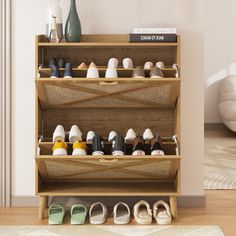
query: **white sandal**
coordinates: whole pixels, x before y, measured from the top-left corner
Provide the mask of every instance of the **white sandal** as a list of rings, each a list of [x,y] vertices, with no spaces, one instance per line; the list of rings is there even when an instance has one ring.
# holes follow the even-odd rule
[[[134,217],[137,223],[140,224],[151,224],[152,222],[152,211],[149,204],[145,201],[143,201],[143,200],[134,205]]]
[[[106,219],[107,213],[107,208],[103,203],[99,202],[92,204],[92,206],[90,208],[89,213],[90,223],[93,224],[97,225],[104,224]]]
[[[157,224],[163,225],[172,223],[171,222],[171,213],[169,205],[165,202],[161,200],[157,202],[156,202],[153,207],[153,216],[156,220]]]
[[[120,202],[116,204],[113,209],[114,223],[115,224],[121,225],[128,224],[130,221],[130,211],[129,207],[126,203]]]

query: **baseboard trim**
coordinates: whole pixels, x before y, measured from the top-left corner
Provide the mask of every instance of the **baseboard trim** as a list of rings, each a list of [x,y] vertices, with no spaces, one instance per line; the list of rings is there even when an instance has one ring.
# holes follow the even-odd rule
[[[205,129],[211,129],[222,128],[226,128],[226,126],[222,123],[205,123],[204,126]]]
[[[38,197],[34,196],[11,196],[11,207],[37,207],[39,202],[38,199]]]
[[[178,198],[178,206],[181,208],[198,208],[205,207],[205,196],[182,196]],[[11,207],[38,207],[38,197],[32,196],[12,196],[11,199]],[[104,198],[98,197],[99,198],[91,197],[81,197],[83,198],[78,198],[83,202],[87,203],[91,203],[97,201],[101,201],[101,198],[106,204],[106,201],[108,206],[113,204],[113,201],[117,202],[121,200],[120,197],[113,197],[111,201],[111,199],[107,198],[107,202]],[[124,199],[124,198],[121,199],[131,205],[133,205],[136,201],[137,203],[137,198],[132,197]],[[159,200],[155,197],[145,197],[141,199],[147,200],[151,204],[157,200]],[[66,198],[59,198],[58,196],[58,202],[64,201],[62,200]]]

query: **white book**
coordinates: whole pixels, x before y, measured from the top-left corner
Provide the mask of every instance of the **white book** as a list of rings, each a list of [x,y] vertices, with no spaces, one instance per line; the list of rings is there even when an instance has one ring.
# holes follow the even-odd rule
[[[175,28],[134,28],[133,31],[134,34],[177,34],[177,29]]]

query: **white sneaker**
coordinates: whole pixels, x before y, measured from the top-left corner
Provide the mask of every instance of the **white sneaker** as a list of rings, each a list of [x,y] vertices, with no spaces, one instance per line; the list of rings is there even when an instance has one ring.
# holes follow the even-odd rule
[[[71,129],[69,133],[69,141],[74,143],[74,142],[78,141],[82,141],[82,133],[81,131],[77,125],[73,125],[71,128]]]
[[[147,128],[143,134],[143,138],[145,141],[149,141],[154,138],[154,136],[151,130],[148,128],[148,130]]]
[[[64,143],[65,139],[65,131],[63,126],[62,125],[58,125],[55,130],[53,134],[53,143],[57,142],[58,141],[63,141]]]
[[[133,129],[132,128],[128,130],[126,134],[125,141],[128,142],[132,142],[137,136],[137,135]]]
[[[86,140],[88,143],[92,143],[92,141],[95,135],[96,135],[94,131],[90,131],[87,133],[87,137]]]
[[[115,131],[111,131],[109,134],[108,141],[111,142],[114,138],[116,135],[117,137],[117,133]]]
[[[87,72],[87,76],[85,77],[90,78],[99,78],[99,71],[97,67],[94,63],[91,63]]]
[[[58,141],[56,142],[55,142],[52,149],[54,157],[55,156],[66,156],[67,154],[67,148],[68,148],[66,143],[62,141]]]
[[[117,69],[119,63],[118,59],[114,58],[110,58],[108,62],[108,66],[106,67],[110,68]]]

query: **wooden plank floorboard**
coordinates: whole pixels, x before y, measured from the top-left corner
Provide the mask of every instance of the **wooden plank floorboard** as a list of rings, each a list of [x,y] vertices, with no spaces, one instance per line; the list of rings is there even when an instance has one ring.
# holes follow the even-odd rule
[[[206,208],[183,208],[179,209],[178,215],[178,219],[173,221],[173,225],[219,225],[223,230],[226,236],[232,236],[236,235],[236,228],[235,224],[236,220],[236,191],[227,191],[223,190],[221,191],[208,190],[206,193]],[[0,225],[37,225],[35,226],[43,225],[47,225],[47,219],[42,220],[38,220],[38,208],[0,208]],[[108,225],[113,223],[112,218],[110,218],[106,224]],[[70,224],[69,217],[66,217],[65,224]],[[133,220],[131,224],[136,224]]]

